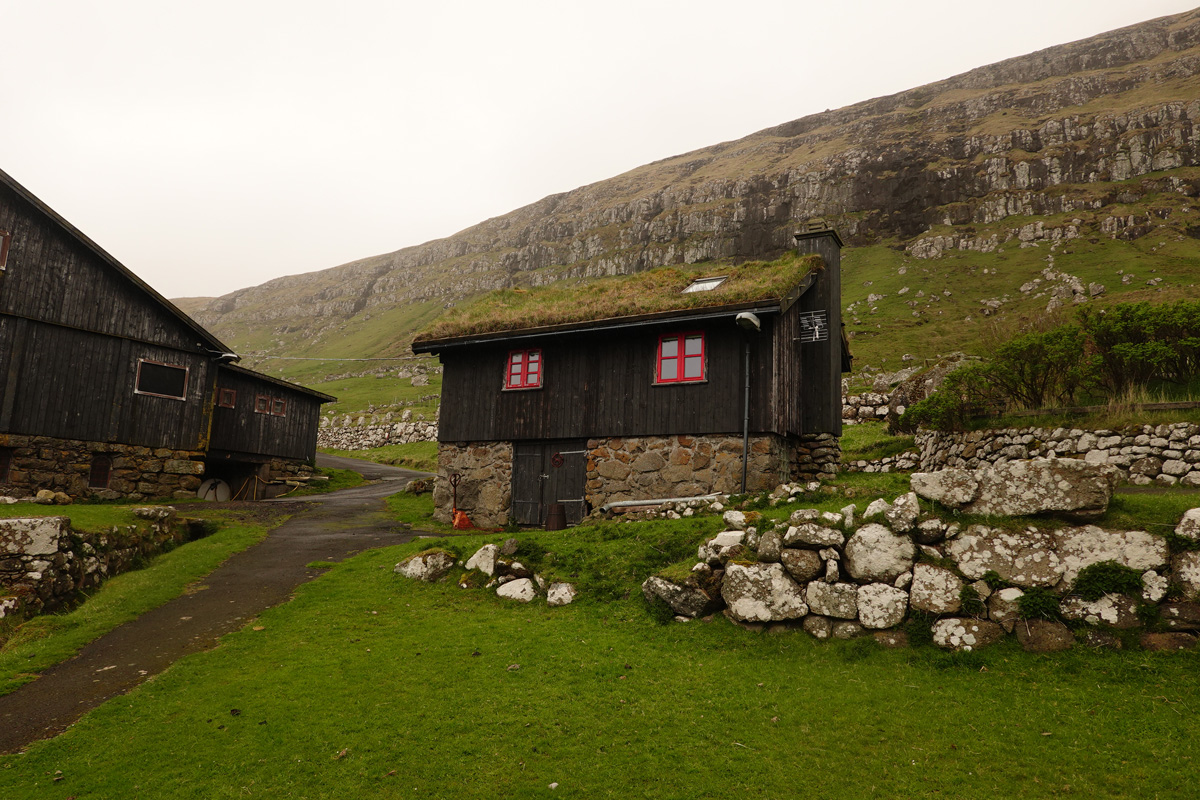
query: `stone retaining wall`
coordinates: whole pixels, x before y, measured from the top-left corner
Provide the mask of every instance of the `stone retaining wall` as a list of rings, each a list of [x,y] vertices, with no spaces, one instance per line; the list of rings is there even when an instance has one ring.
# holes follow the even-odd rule
[[[920,450],[920,470],[931,471],[952,467],[972,469],[1005,461],[1043,457],[1064,457],[1081,458],[1089,463],[1113,465],[1121,471],[1121,477],[1139,485],[1151,484],[1200,486],[1200,423],[1177,423],[1172,425],[1136,426],[1119,430],[1099,430],[1028,428],[963,432],[959,433],[922,431],[917,434],[916,441]]]
[[[195,496],[205,469],[204,452],[141,447],[119,444],[0,433],[0,447],[9,448],[11,459],[7,481],[0,482],[0,495],[31,496],[41,489],[62,492],[76,499],[127,499],[135,501],[168,497],[180,499]],[[111,458],[111,472],[106,488],[88,487],[93,460],[98,453]]]
[[[884,421],[888,415],[891,398],[890,393],[869,392],[857,395],[843,395],[842,416],[843,424],[854,424],[867,421]]]
[[[401,422],[374,425],[323,427],[318,432],[317,447],[344,450],[360,450],[388,445],[432,441],[437,441],[438,427],[436,422],[416,421],[405,421]]]
[[[191,525],[178,521],[175,509],[168,507],[134,509],[139,521],[133,525],[115,526],[102,533],[73,531],[68,517],[48,517],[0,520],[0,617],[27,616],[62,608],[76,598],[79,592],[94,588],[109,577],[136,567],[146,558],[183,542],[205,531],[202,524]]]
[[[457,491],[457,507],[466,514],[475,525],[482,528],[494,528],[506,525],[510,517],[513,458],[513,445],[508,442],[475,442],[471,443],[441,443],[438,450],[438,467],[433,496],[435,508],[434,519],[451,525],[454,500],[454,493],[448,476],[453,473],[461,476]]]

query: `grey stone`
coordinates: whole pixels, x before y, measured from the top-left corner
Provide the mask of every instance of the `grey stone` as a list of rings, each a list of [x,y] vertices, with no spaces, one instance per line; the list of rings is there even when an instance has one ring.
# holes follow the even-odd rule
[[[854,619],[858,618],[857,598],[858,590],[856,584],[836,583],[812,582],[807,585],[806,598],[810,613],[842,619]]]
[[[1068,512],[1081,516],[1095,516],[1105,512],[1119,473],[1114,467],[1089,464],[1077,459],[1050,459],[1036,458],[996,464],[967,475],[962,471],[950,474],[950,470],[934,473],[914,473],[912,480],[913,489],[922,497],[968,513],[1017,516],[1050,512]],[[968,491],[971,480],[977,482],[977,489],[967,502],[962,499],[972,493]]]
[[[1003,638],[1005,631],[1001,626],[993,622],[966,618],[956,618],[952,617],[935,622],[932,629],[934,643],[941,648],[959,651],[972,651],[991,644]]]
[[[697,585],[681,585],[657,576],[652,576],[642,583],[642,592],[647,601],[653,602],[656,597],[666,603],[676,615],[691,618],[701,617],[719,610],[722,604],[721,599]]]
[[[1175,529],[1175,533],[1180,536],[1195,541],[1200,539],[1200,508],[1196,508],[1186,511]]]
[[[1051,587],[1059,583],[1063,569],[1054,550],[1055,540],[1052,535],[1034,530],[1012,532],[973,524],[966,534],[949,542],[945,548],[964,575],[973,580],[982,579],[988,571],[995,571],[1003,580],[1026,587]]]
[[[837,620],[832,622],[831,631],[832,637],[836,639],[847,640],[856,638],[863,633],[863,629],[861,625],[855,621],[849,620]]]
[[[789,547],[801,544],[817,546],[828,546],[841,547],[845,542],[845,536],[840,531],[810,523],[804,523],[789,528],[783,538],[783,545]]]
[[[1067,586],[1073,584],[1080,570],[1090,565],[1104,561],[1114,561],[1124,566],[1140,571],[1164,567],[1169,561],[1169,548],[1164,538],[1141,531],[1122,532],[1105,530],[1095,526],[1090,525],[1081,527],[1060,529],[1053,534],[1059,563],[1063,570],[1062,581]]]
[[[1186,600],[1200,600],[1200,551],[1187,551],[1174,556],[1172,560],[1172,579],[1181,589]]]
[[[780,553],[782,545],[782,539],[781,534],[777,531],[772,530],[764,533],[759,539],[757,550],[759,562],[771,563],[780,561]]]
[[[409,578],[431,583],[439,581],[447,575],[456,563],[455,557],[450,553],[443,551],[432,551],[425,553],[418,553],[399,563],[394,567],[394,572]]]
[[[790,578],[781,564],[757,564],[749,565],[729,564],[722,586],[722,592],[732,618],[745,622],[766,622],[800,618],[808,614],[808,607],[805,601],[803,588]]]
[[[496,571],[497,559],[499,552],[499,547],[494,544],[485,544],[465,563],[466,570],[478,570],[489,576],[496,576]]]
[[[880,524],[868,524],[856,531],[845,544],[844,553],[848,574],[857,580],[864,581],[890,582],[911,569],[915,556],[915,547],[909,537],[896,535]]]
[[[913,491],[899,497],[884,511],[884,515],[893,531],[901,534],[911,530],[920,513],[917,495]]]
[[[1021,589],[1014,587],[1008,587],[995,592],[988,598],[987,605],[989,618],[1001,626],[1006,631],[1011,633],[1019,617],[1019,599],[1025,594]]]
[[[1190,602],[1178,602],[1162,605],[1160,618],[1163,626],[1170,630],[1179,631],[1200,631],[1200,603]]]
[[[927,564],[919,563],[913,566],[913,579],[910,588],[910,606],[914,609],[925,611],[935,614],[952,614],[958,612],[961,607],[960,593],[964,583],[950,570]]]
[[[832,621],[828,618],[816,615],[808,615],[803,620],[803,628],[808,633],[819,640],[828,640],[832,635]]]
[[[526,603],[530,602],[537,597],[536,587],[530,578],[518,578],[505,583],[496,590],[496,594],[500,597]]]
[[[1064,597],[1060,603],[1060,612],[1065,619],[1073,621],[1081,621],[1091,625],[1103,625],[1118,629],[1130,629],[1140,625],[1137,613],[1137,601],[1123,595],[1107,594],[1095,601],[1087,601],[1075,596]]]
[[[818,577],[824,569],[823,562],[815,551],[786,548],[780,551],[780,560],[787,571],[795,580],[801,583],[805,583]]]
[[[882,583],[872,583],[857,588],[857,605],[860,622],[864,628],[875,629],[882,629],[894,627],[902,622],[907,611],[909,598],[908,593],[901,589]]]
[[[1070,629],[1061,622],[1041,619],[1023,620],[1016,625],[1015,632],[1018,640],[1025,652],[1038,653],[1058,652],[1069,649],[1074,645],[1074,637]]]
[[[554,607],[564,606],[573,602],[576,598],[578,594],[576,588],[573,584],[564,582],[556,582],[549,585],[547,592],[547,605]]]

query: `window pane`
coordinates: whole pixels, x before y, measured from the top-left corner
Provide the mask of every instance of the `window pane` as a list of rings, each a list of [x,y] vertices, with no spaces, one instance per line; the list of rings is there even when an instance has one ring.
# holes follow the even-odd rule
[[[511,363],[515,365],[522,363],[524,356],[524,352],[513,352],[510,357]]]
[[[689,356],[684,359],[684,378],[698,379],[703,377],[703,359],[699,356]]]
[[[703,338],[700,336],[693,336],[685,338],[685,355],[699,355],[702,353],[703,345]]]
[[[673,339],[662,339],[660,347],[660,353],[663,358],[668,358],[677,356],[678,352],[678,339],[671,338]]]
[[[540,351],[534,351],[529,352],[529,360],[531,365],[536,364],[540,359]]]
[[[664,381],[675,380],[678,376],[677,370],[678,368],[676,359],[663,359],[660,364],[660,379]]]
[[[137,391],[144,393],[161,395],[183,399],[186,393],[187,373],[186,368],[143,361],[140,364],[137,379]]]

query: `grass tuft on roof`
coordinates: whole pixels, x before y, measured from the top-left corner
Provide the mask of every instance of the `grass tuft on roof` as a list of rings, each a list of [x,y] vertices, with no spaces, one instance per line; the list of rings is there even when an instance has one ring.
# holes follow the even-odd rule
[[[583,323],[664,312],[693,310],[752,302],[779,301],[813,270],[822,268],[820,257],[789,253],[774,261],[749,261],[736,266],[711,262],[693,267],[662,267],[634,274],[586,280],[563,280],[544,287],[502,289],[492,292],[465,306],[450,310],[415,338],[414,343],[426,342],[475,335],[516,331],[549,326]],[[699,277],[729,276],[714,290],[684,294],[683,290]]]

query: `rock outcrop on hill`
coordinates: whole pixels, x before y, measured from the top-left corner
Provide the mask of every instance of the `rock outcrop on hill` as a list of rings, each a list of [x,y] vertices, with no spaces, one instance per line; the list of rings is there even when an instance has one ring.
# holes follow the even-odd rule
[[[1173,208],[1152,198],[1200,193],[1200,135],[1200,14],[1199,10],[1157,20],[983,67],[940,82],[807,117],[728,142],[650,164],[611,179],[552,196],[436,241],[305,275],[286,277],[211,300],[193,312],[198,321],[237,342],[252,328],[279,338],[303,328],[306,341],[353,316],[425,300],[440,306],[484,290],[515,285],[536,285],[563,278],[633,272],[665,264],[774,256],[790,246],[795,223],[817,215],[830,219],[850,245],[897,241],[916,258],[933,258],[952,250],[993,251],[1008,239],[1030,243],[1099,235],[1135,238],[1153,229]],[[1121,182],[1152,174],[1139,184]]]

